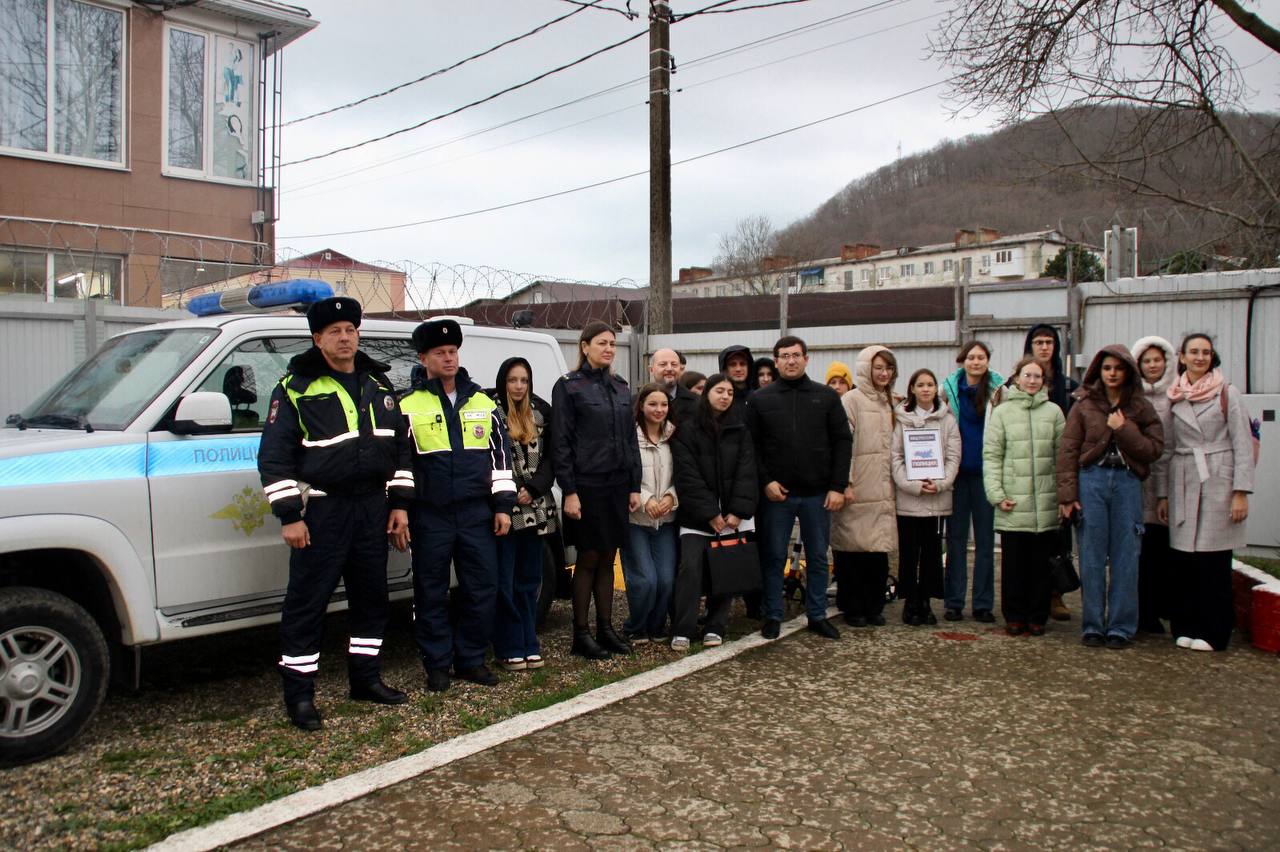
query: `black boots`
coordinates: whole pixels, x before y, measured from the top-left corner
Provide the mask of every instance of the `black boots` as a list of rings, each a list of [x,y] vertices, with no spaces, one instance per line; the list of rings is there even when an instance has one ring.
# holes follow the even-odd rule
[[[609,659],[611,654],[593,638],[588,628],[575,626],[572,644],[570,651],[571,654],[593,660],[600,660]]]
[[[631,644],[617,633],[610,623],[598,623],[597,627],[596,638],[597,643],[607,651],[619,654],[628,655],[634,652]]]
[[[321,717],[312,699],[305,699],[294,703],[286,703],[287,712],[291,723],[302,730],[311,731],[321,730],[323,726]]]

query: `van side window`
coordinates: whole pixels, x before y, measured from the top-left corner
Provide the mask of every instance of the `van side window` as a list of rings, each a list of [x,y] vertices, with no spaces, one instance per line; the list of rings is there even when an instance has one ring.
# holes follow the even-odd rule
[[[270,337],[247,341],[234,348],[196,390],[224,393],[230,402],[233,416],[233,431],[260,431],[265,421],[272,391],[285,373],[290,359],[309,348],[313,341],[308,337]]]
[[[417,355],[409,338],[374,338],[370,336],[361,336],[359,348],[375,360],[390,365],[386,375],[392,385],[392,390],[397,392],[409,389],[411,384],[410,376],[413,368],[419,364]]]

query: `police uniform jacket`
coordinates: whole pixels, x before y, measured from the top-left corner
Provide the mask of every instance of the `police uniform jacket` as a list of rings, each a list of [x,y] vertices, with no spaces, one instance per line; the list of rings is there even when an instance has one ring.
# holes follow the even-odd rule
[[[577,494],[580,484],[589,487],[625,486],[629,492],[639,492],[641,483],[641,466],[630,390],[625,380],[611,373],[607,368],[595,369],[584,367],[565,374],[554,384],[552,402],[555,415],[552,432],[552,456],[555,475],[564,495]]]
[[[354,369],[359,385],[359,399],[353,398],[332,370],[316,346],[292,358],[287,372],[273,391],[259,449],[258,464],[264,492],[274,514],[286,525],[302,519],[302,485],[309,484],[313,495],[365,493],[386,489],[393,497],[412,494],[411,448],[390,382],[384,377],[388,366],[357,350]]]
[[[400,408],[408,428],[414,478],[416,485],[413,501],[444,510],[461,502],[484,499],[496,513],[511,514],[515,501],[516,491],[512,471],[509,443],[496,403],[469,376],[465,369],[459,369],[455,380],[456,398],[450,403],[439,379],[426,377],[425,371],[414,370],[412,390],[401,398]],[[407,506],[408,502],[393,501],[393,506]]]

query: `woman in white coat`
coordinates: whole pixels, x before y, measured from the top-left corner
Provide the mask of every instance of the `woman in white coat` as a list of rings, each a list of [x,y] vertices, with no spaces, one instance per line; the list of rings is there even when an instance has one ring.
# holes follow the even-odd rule
[[[1245,527],[1254,478],[1253,446],[1250,421],[1238,391],[1224,379],[1211,337],[1196,332],[1185,337],[1179,349],[1179,378],[1166,392],[1172,403],[1172,435],[1173,453],[1166,489],[1157,511],[1168,520],[1175,572],[1174,609],[1171,625],[1177,646],[1197,650],[1226,650],[1234,620],[1231,577],[1232,551],[1246,545]]]

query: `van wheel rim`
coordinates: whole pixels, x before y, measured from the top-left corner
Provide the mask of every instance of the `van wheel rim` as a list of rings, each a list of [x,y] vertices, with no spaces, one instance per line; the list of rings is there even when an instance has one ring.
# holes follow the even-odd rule
[[[27,626],[11,629],[0,635],[0,738],[27,738],[52,727],[70,712],[79,690],[82,674],[81,661],[72,643],[58,631],[42,626]]]

